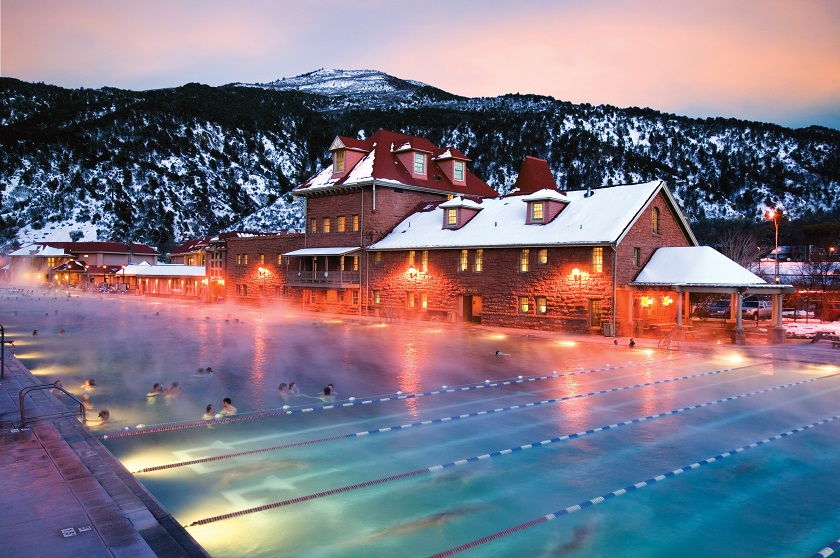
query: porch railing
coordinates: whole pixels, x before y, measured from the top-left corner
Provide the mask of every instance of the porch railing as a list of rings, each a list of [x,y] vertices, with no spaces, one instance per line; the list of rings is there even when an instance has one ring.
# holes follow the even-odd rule
[[[325,286],[347,286],[360,284],[360,272],[356,271],[320,271],[305,270],[301,271],[288,272],[286,278],[286,284],[294,286],[318,285]]]

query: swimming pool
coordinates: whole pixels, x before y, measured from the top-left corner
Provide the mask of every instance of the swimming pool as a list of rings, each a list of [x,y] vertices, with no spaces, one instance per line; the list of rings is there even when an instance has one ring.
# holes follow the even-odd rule
[[[112,422],[92,428],[130,471],[155,495],[208,551],[215,556],[484,556],[811,556],[839,537],[840,498],[837,401],[840,368],[783,362],[767,357],[746,357],[727,347],[714,354],[669,353],[608,345],[601,339],[349,320],[319,320],[294,310],[165,305],[115,295],[98,299],[31,297],[3,300],[2,318],[22,363],[47,382],[59,378],[77,394],[83,378],[94,377],[98,387],[89,394],[95,409],[108,407]],[[221,408],[221,398],[230,396],[240,411],[234,422],[200,420],[207,402]],[[152,384],[179,382],[183,392],[176,397],[145,397]],[[303,394],[282,400],[277,394],[277,383],[297,381]],[[336,402],[327,405],[317,397],[326,383],[336,384]],[[215,373],[196,375],[197,368],[209,366]]]

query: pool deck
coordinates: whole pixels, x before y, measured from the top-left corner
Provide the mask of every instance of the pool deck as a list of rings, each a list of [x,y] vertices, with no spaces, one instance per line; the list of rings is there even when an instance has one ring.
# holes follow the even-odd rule
[[[42,384],[7,349],[5,353],[4,379],[0,380],[0,534],[4,555],[72,558],[125,557],[210,557],[207,553],[136,479],[122,466],[61,401],[48,390],[32,391],[26,398],[26,426],[22,428],[18,394],[22,388]],[[682,343],[670,350],[710,353],[729,348],[757,357],[769,357],[790,361],[840,365],[840,350],[832,349],[831,344],[790,341],[780,345],[757,344],[740,346],[705,343]],[[614,338],[476,326],[480,329],[500,331],[512,336],[561,337],[584,343],[614,345]],[[636,350],[657,349],[657,340],[637,339]],[[619,343],[625,347],[629,338],[619,338]]]
[[[210,556],[106,449],[62,402],[48,390],[33,391],[25,397],[26,425],[22,428],[18,394],[24,387],[42,384],[6,348],[5,355],[4,377],[0,382],[0,538],[3,556],[81,558],[116,557],[145,558],[206,557]]]

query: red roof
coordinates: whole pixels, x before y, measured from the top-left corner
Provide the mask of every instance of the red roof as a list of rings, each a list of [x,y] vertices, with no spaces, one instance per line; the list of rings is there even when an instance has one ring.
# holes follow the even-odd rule
[[[204,237],[202,238],[192,240],[180,245],[171,251],[169,255],[192,253],[204,249],[209,243],[211,237]]]
[[[405,186],[426,189],[459,196],[476,197],[497,197],[498,193],[467,169],[465,174],[466,184],[454,184],[434,159],[449,150],[449,155],[457,159],[470,160],[459,151],[451,147],[439,148],[426,139],[386,130],[380,130],[366,140],[353,140],[349,138],[339,137],[346,147],[352,142],[353,147],[373,154],[374,158],[372,174],[373,180],[394,181]],[[399,161],[398,152],[413,151],[429,153],[433,156],[426,174],[422,177],[415,176]],[[344,176],[328,185],[332,188],[355,185],[352,169],[348,169]],[[321,188],[325,185],[313,183],[314,178],[296,188],[296,193],[306,193],[308,189]],[[360,184],[368,182],[364,179]]]
[[[106,242],[61,242],[50,241],[46,242],[37,242],[36,244],[43,245],[47,245],[65,250],[66,252],[77,253],[116,253],[125,254],[132,253],[136,255],[158,255],[157,251],[147,245],[134,243]]]
[[[510,194],[521,195],[531,194],[544,189],[559,190],[546,160],[528,156],[527,155]]]

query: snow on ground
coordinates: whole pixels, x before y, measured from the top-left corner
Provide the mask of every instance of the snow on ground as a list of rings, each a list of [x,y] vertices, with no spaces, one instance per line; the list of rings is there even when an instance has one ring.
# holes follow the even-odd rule
[[[840,335],[840,322],[836,321],[832,322],[823,322],[812,317],[808,318],[806,324],[806,318],[800,315],[796,321],[792,321],[786,314],[783,325],[787,333],[787,337],[802,338],[812,338],[819,332],[823,332],[836,335]]]

